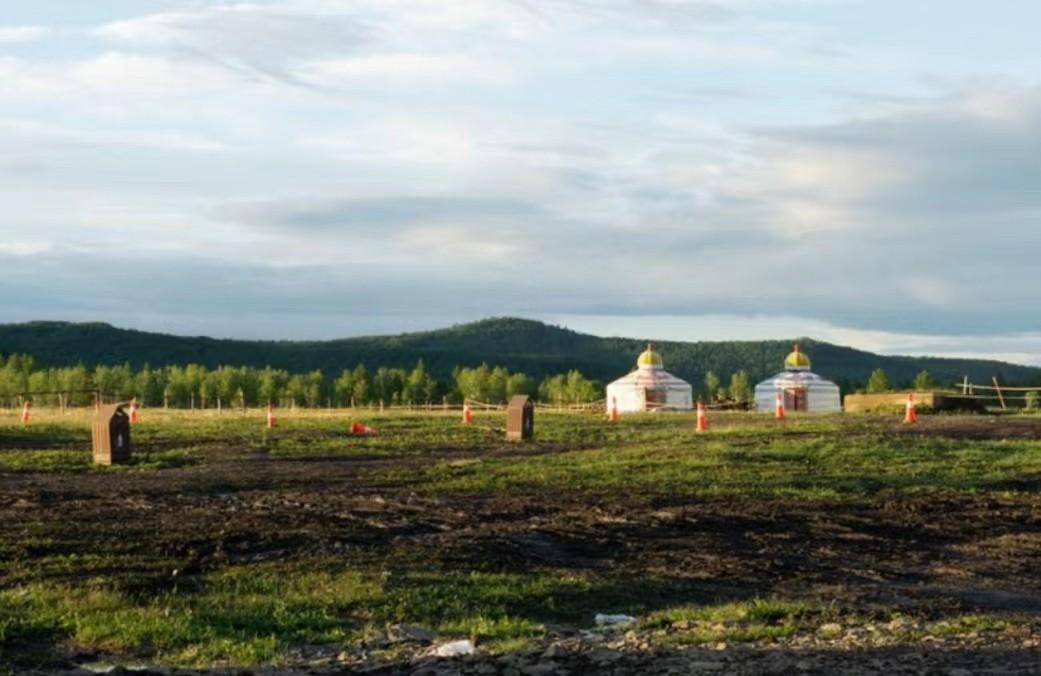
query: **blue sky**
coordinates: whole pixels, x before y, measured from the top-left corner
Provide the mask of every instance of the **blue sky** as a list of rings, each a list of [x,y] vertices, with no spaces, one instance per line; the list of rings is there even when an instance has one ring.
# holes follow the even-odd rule
[[[318,338],[430,328],[497,314],[542,318],[594,333],[687,340],[811,336],[885,352],[991,356],[1041,364],[1038,255],[1041,250],[1041,57],[1034,34],[1041,10],[1034,2],[894,2],[878,0],[303,0],[238,3],[172,0],[0,3],[0,322],[45,319],[93,320],[178,333],[275,338]]]

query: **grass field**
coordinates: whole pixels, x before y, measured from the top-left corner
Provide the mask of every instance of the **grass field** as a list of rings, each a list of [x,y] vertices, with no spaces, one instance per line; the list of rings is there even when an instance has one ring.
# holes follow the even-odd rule
[[[278,664],[366,664],[405,658],[415,646],[392,636],[395,625],[417,625],[442,640],[470,637],[487,653],[519,651],[592,628],[596,612],[633,614],[639,640],[664,648],[726,644],[761,646],[863,638],[873,645],[919,645],[923,641],[1029,647],[1041,628],[1041,498],[1041,418],[933,416],[907,428],[897,417],[843,416],[773,418],[745,413],[715,413],[709,433],[695,435],[693,415],[637,415],[612,426],[589,414],[538,413],[535,442],[511,445],[503,440],[503,413],[479,413],[473,427],[460,426],[455,413],[281,412],[277,430],[265,435],[262,412],[144,412],[133,430],[134,462],[103,469],[90,465],[88,412],[38,411],[27,428],[11,412],[0,420],[0,662],[10,670],[54,668],[94,661],[192,666]],[[354,418],[378,428],[378,437],[350,437],[345,430]]]

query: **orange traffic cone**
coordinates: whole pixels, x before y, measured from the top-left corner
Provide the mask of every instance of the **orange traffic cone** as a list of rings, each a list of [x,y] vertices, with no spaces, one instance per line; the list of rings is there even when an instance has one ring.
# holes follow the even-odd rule
[[[130,424],[135,424],[138,420],[138,405],[135,399],[131,399],[130,405],[129,420]]]
[[[611,404],[608,413],[608,422],[617,422],[619,419],[619,414],[616,397],[612,397]]]
[[[907,424],[915,424],[917,420],[917,416],[915,406],[914,397],[913,393],[909,393],[906,405],[906,409],[904,423]]]
[[[23,403],[23,407],[21,415],[21,421],[23,425],[28,425],[30,421],[30,411],[31,403],[27,400]]]
[[[784,403],[784,396],[783,392],[779,391],[776,393],[775,416],[776,419],[785,419],[786,413]]]
[[[267,408],[266,425],[267,429],[273,429],[276,425],[276,421],[272,405],[269,401]]]
[[[473,423],[473,415],[471,410],[470,405],[468,400],[464,400],[462,415],[462,424],[469,425]]]
[[[706,410],[703,402],[698,402],[697,407],[697,419],[696,428],[697,432],[704,432],[708,430],[708,424]]]

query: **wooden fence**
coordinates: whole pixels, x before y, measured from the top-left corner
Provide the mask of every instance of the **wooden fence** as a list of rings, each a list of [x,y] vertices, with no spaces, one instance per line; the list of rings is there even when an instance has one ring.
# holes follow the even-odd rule
[[[1021,402],[1024,407],[1032,400],[1037,401],[1041,398],[1041,387],[1013,387],[1000,385],[996,377],[992,379],[992,385],[986,385],[971,383],[966,376],[961,384],[962,396],[988,402],[997,402],[1003,411],[1008,409],[1010,403],[1015,404]]]

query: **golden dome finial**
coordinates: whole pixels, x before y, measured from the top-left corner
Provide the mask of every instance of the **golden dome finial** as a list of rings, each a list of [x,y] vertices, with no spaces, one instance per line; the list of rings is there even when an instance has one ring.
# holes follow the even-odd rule
[[[649,342],[647,344],[647,348],[639,357],[637,363],[637,367],[663,367],[663,362],[661,356],[654,350],[653,343]]]
[[[809,370],[811,363],[809,358],[801,352],[800,345],[797,343],[793,345],[793,351],[785,358],[784,365],[787,370]]]

